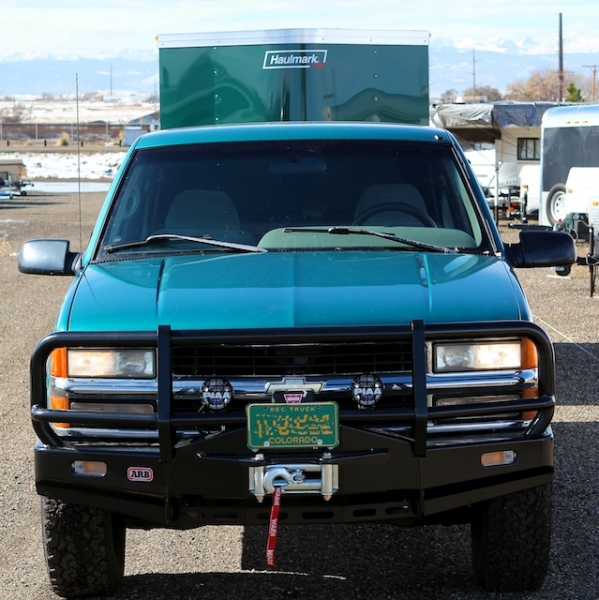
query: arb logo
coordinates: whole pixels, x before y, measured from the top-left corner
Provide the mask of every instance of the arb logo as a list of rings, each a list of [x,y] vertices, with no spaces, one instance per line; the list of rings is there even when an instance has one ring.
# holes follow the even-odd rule
[[[136,481],[149,482],[153,480],[154,475],[152,469],[143,467],[129,467],[127,471],[127,478],[131,481]]]

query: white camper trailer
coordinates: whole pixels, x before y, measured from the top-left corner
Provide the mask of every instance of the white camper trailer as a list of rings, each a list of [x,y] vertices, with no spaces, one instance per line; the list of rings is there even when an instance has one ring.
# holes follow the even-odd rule
[[[541,209],[539,213],[539,223],[547,225],[555,225],[573,214],[582,214],[584,219],[594,218],[597,211],[591,209],[599,204],[599,105],[571,105],[557,107],[549,111],[543,116],[541,132]],[[599,222],[592,222],[595,228],[599,227]]]

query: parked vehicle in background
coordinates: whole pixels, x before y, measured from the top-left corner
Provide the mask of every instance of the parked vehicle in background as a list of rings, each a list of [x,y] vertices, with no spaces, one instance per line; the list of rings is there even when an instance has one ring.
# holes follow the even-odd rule
[[[473,171],[482,188],[491,209],[496,206],[503,211],[507,211],[508,216],[513,212],[520,209],[520,197],[519,178],[512,163],[504,163],[497,165],[495,148],[485,149],[466,149],[465,153],[471,165]],[[495,182],[499,176],[499,185]],[[494,199],[497,193],[497,201]]]
[[[599,105],[572,105],[552,108],[545,113],[542,120],[541,143],[541,208],[539,214],[539,223],[545,225],[554,225],[566,219],[569,214],[580,213],[588,217],[593,199],[599,202],[599,180],[597,175],[599,171]]]
[[[481,146],[492,146],[493,158],[489,157],[487,171],[493,173],[486,179],[490,200],[497,194],[499,207],[506,206],[511,209],[507,216],[520,216],[525,220],[529,214],[537,213],[540,205],[541,120],[545,112],[561,104],[560,103],[499,101],[491,103],[475,104],[440,104],[435,106],[431,115],[433,124],[443,127],[454,133],[464,148]]]
[[[331,29],[283,29],[279,30],[192,34],[166,34],[157,36],[160,76],[160,129],[218,124],[288,121],[368,121],[429,125],[429,33],[422,31],[378,31]]]
[[[0,195],[7,195],[12,198],[14,196],[24,196],[28,193],[24,188],[28,186],[33,186],[32,182],[28,180],[26,170],[22,160],[9,158],[10,159],[0,159]]]

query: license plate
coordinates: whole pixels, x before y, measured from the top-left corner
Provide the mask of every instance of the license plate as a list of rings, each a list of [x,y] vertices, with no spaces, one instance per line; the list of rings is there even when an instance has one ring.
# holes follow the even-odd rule
[[[324,447],[336,447],[339,442],[338,405],[334,402],[309,402],[296,404],[251,404],[247,406],[248,442],[248,447],[255,450],[266,449],[301,448]]]

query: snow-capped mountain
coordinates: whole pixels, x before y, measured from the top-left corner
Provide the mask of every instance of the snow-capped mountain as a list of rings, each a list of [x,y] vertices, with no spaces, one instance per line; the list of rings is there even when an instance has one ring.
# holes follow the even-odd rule
[[[0,54],[0,97],[45,93],[57,95],[74,93],[77,78],[80,93],[99,90],[133,90],[148,95],[156,94],[158,86],[158,51],[140,52],[129,49],[91,58],[34,53],[17,55]],[[518,79],[526,79],[535,70],[558,67],[558,40],[556,35],[541,41],[528,38],[516,41],[505,38],[491,38],[483,42],[465,38],[456,42],[432,37],[430,45],[430,95],[433,100],[451,88],[460,93],[474,85],[494,87],[504,94],[507,85]],[[585,66],[599,64],[599,36],[590,40],[581,36],[572,36],[564,40],[564,67],[567,71],[590,74]]]
[[[492,37],[483,41],[467,38],[454,42],[440,40],[440,44],[445,46],[450,45],[459,50],[476,48],[481,51],[487,51],[510,55],[557,55],[559,42],[557,35],[540,40],[527,37],[520,39],[513,39],[502,37]],[[599,54],[599,36],[590,38],[584,35],[573,34],[568,36],[564,36],[563,43],[564,54]]]
[[[446,91],[451,89],[461,92],[474,86],[490,86],[505,94],[507,86],[517,80],[527,79],[536,70],[557,69],[559,64],[557,35],[556,38],[538,42],[530,38],[515,41],[504,38],[491,38],[483,43],[465,39],[455,43],[442,40],[433,41],[430,46],[430,94],[433,99]],[[588,76],[592,73],[585,66],[599,64],[599,37],[584,44],[575,40],[564,40],[563,49],[564,71]]]

